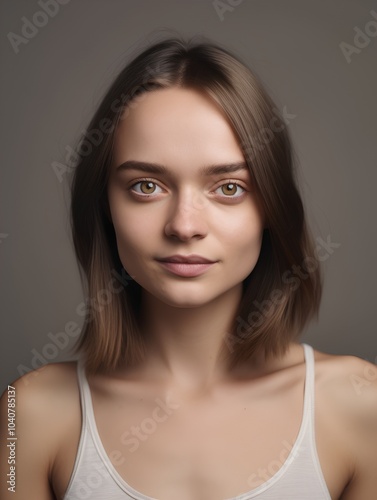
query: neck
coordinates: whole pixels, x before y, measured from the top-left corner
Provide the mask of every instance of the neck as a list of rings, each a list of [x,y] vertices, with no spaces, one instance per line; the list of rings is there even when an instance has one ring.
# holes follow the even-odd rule
[[[160,379],[183,390],[192,391],[202,390],[211,386],[229,376],[227,366],[227,350],[225,337],[231,329],[242,294],[242,286],[238,285],[212,301],[198,307],[176,307],[165,303],[143,290],[141,306],[141,333],[146,338],[147,354],[144,366],[148,373],[156,379]]]

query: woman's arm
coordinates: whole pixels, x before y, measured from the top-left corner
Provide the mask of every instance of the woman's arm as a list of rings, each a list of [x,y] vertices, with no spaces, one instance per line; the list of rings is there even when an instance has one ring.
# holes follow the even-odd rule
[[[3,500],[54,500],[54,495],[49,482],[49,476],[53,461],[53,453],[57,437],[53,435],[53,431],[51,406],[45,386],[46,373],[41,373],[48,367],[43,367],[19,378],[3,392],[0,403],[0,467],[1,473],[0,496]]]
[[[353,366],[347,375],[350,386],[349,432],[345,437],[350,445],[354,459],[354,475],[342,495],[340,500],[375,500],[377,496],[377,366],[359,358],[354,358]]]

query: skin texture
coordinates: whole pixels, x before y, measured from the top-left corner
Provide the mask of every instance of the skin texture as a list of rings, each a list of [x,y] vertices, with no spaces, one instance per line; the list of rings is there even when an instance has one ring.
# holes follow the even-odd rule
[[[259,256],[262,241],[263,223],[249,170],[245,168],[236,172],[204,176],[201,171],[203,166],[243,162],[244,158],[233,131],[219,107],[203,94],[191,89],[170,88],[147,93],[135,106],[128,110],[117,131],[114,159],[108,187],[109,206],[117,240],[118,250],[123,266],[143,288],[143,302],[144,334],[149,336],[150,351],[146,369],[192,389],[200,389],[226,374],[226,365],[217,357],[241,296],[242,282],[253,269]],[[201,276],[180,278],[165,269],[154,259],[174,254],[197,254],[217,262]],[[146,173],[135,169],[117,170],[118,166],[129,160],[158,163],[169,169],[167,174]]]

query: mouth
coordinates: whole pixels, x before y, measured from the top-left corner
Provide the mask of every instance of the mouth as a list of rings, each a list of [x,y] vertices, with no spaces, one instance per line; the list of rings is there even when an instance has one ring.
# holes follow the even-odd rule
[[[198,255],[190,254],[192,255],[174,255],[166,257],[159,258],[155,259],[161,262],[183,263],[192,264],[200,264],[215,263],[216,261],[208,259],[202,256]]]
[[[210,268],[215,265],[217,261],[212,261],[201,256],[195,255],[188,256],[174,255],[176,256],[165,257],[167,258],[155,259],[160,263],[163,268],[176,275],[186,277],[193,277],[198,276],[206,272]]]

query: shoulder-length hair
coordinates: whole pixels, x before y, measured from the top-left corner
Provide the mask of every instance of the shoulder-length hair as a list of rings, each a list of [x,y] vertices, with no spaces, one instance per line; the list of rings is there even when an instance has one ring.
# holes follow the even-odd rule
[[[286,351],[290,343],[298,338],[310,318],[318,315],[322,291],[322,275],[313,240],[306,221],[303,204],[296,184],[294,156],[286,122],[259,79],[240,58],[222,46],[204,37],[198,42],[174,36],[153,44],[132,59],[118,75],[102,100],[89,125],[87,132],[79,142],[71,185],[71,222],[74,247],[79,264],[80,275],[88,296],[84,325],[74,351],[85,356],[88,372],[113,370],[122,363],[133,364],[142,361],[145,351],[145,343],[138,326],[141,287],[123,269],[118,253],[114,229],[110,218],[107,194],[108,177],[112,160],[115,131],[118,124],[146,93],[169,87],[180,87],[194,89],[204,93],[220,105],[236,135],[251,175],[258,201],[265,223],[260,254],[255,267],[243,283],[243,294],[230,332],[224,332],[223,352],[232,367],[248,361],[259,350],[266,356],[280,356]]]

